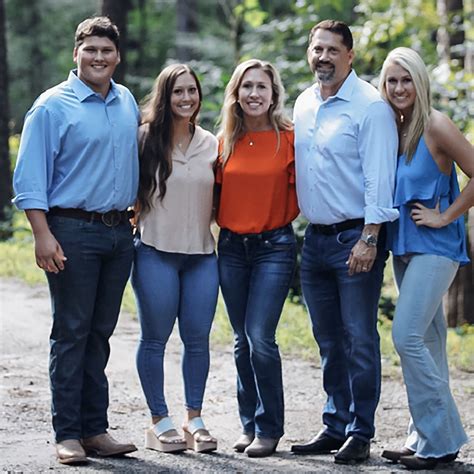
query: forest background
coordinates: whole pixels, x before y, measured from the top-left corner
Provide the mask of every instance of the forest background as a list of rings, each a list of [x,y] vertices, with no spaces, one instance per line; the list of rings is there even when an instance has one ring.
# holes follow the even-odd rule
[[[474,0],[227,0],[4,0],[0,0],[0,260],[0,275],[21,277],[31,282],[44,281],[43,273],[34,267],[31,236],[22,213],[15,212],[10,203],[12,195],[11,178],[25,113],[42,91],[64,80],[72,67],[73,32],[80,21],[93,14],[108,14],[121,30],[121,63],[114,78],[130,88],[139,102],[146,96],[160,70],[171,62],[188,62],[197,72],[203,85],[203,102],[200,117],[201,125],[210,130],[215,130],[225,87],[236,64],[252,57],[272,61],[279,70],[286,88],[289,115],[297,95],[314,81],[305,59],[309,28],[322,19],[333,18],[344,20],[351,26],[355,41],[355,69],[360,77],[377,84],[377,76],[388,52],[398,46],[412,47],[421,54],[430,71],[435,107],[447,113],[472,143],[474,139],[473,35],[474,29]],[[474,265],[461,268],[445,302],[449,325],[457,329],[451,333],[451,346],[463,346],[466,350],[459,365],[468,370],[474,370]],[[313,344],[303,307],[288,302],[278,335],[280,344],[307,350]],[[390,326],[396,296],[388,267],[381,304],[381,325]],[[470,256],[474,257],[474,214],[472,209],[466,216]],[[221,306],[216,321],[220,339],[231,339]],[[125,303],[126,310],[134,311],[133,300],[128,288]],[[297,280],[290,296],[293,302],[299,302],[299,288]],[[305,222],[300,218],[294,225],[301,238]],[[461,185],[468,179],[459,171]]]

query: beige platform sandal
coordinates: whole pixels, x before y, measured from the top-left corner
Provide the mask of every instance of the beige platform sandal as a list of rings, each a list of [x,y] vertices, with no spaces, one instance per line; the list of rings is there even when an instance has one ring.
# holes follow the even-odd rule
[[[217,440],[211,436],[205,426],[201,417],[195,417],[188,421],[187,426],[183,426],[183,429],[187,447],[188,448],[200,453],[206,453],[214,451],[217,449]]]
[[[184,451],[187,447],[186,440],[181,436],[177,434],[175,435],[166,435],[171,431],[176,429],[171,418],[169,417],[163,418],[157,423],[145,431],[145,448],[159,451],[167,453],[175,453]]]

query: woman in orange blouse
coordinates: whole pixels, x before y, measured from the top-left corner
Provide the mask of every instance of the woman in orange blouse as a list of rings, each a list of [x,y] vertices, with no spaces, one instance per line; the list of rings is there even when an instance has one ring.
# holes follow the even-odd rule
[[[254,59],[243,62],[236,68],[227,86],[221,115],[220,142],[220,155],[216,181],[220,188],[220,198],[217,215],[217,222],[221,228],[218,246],[220,284],[235,337],[234,355],[237,369],[238,401],[243,433],[234,445],[234,449],[251,457],[264,457],[273,453],[283,432],[284,416],[283,386],[280,354],[275,339],[275,333],[294,272],[296,261],[296,242],[291,222],[299,213],[294,184],[294,153],[292,123],[283,113],[284,90],[278,73],[270,63]]]

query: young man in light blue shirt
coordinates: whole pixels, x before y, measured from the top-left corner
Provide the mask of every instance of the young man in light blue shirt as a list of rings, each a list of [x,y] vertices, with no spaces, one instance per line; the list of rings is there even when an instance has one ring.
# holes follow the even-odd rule
[[[382,225],[399,217],[392,203],[398,144],[396,126],[392,111],[373,86],[358,78],[352,67],[354,56],[352,35],[347,25],[340,21],[326,20],[313,27],[309,36],[308,61],[317,82],[298,97],[294,109],[297,195],[301,211],[310,223],[306,231],[301,267],[302,288],[312,321],[314,336],[320,348],[324,388],[328,397],[323,412],[323,430],[306,444],[291,446],[295,454],[325,454],[336,451],[335,462],[349,464],[361,462],[370,456],[370,440],[374,435],[374,416],[380,395],[381,369],[377,322],[378,304],[387,254],[384,248]]]
[[[14,177],[15,205],[25,211],[34,233],[36,264],[46,272],[52,300],[53,324],[50,339],[50,382],[52,394],[52,415],[58,461],[64,464],[86,463],[89,452],[103,456],[122,455],[136,450],[135,445],[118,443],[107,433],[108,383],[104,372],[110,352],[108,341],[116,326],[124,288],[130,272],[133,255],[132,235],[127,209],[136,199],[138,176],[137,128],[139,121],[138,107],[131,93],[123,86],[114,83],[112,76],[120,60],[119,48],[119,33],[116,27],[106,16],[86,19],[77,27],[73,57],[77,67],[64,82],[43,93],[35,102],[26,117]]]

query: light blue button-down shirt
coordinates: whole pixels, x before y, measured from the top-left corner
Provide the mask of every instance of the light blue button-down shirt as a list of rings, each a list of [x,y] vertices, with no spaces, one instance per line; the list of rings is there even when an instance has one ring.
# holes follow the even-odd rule
[[[122,210],[133,204],[136,198],[138,183],[138,162],[137,129],[139,122],[139,111],[135,100],[128,89],[111,81],[111,87],[105,99],[95,92],[77,77],[75,71],[71,71],[66,81],[46,91],[36,100],[25,119],[13,182],[15,194],[14,203],[19,209],[37,209],[48,211],[50,207],[75,208],[91,211],[104,212],[115,209]]]
[[[384,102],[376,89],[368,83],[362,80],[352,71],[336,94],[323,101],[318,84],[314,84],[299,96],[294,107],[296,178],[296,186],[301,213],[312,223],[328,225],[356,218],[364,218],[366,224],[377,224],[398,219],[398,211],[393,208],[393,195],[397,160],[398,138],[394,115],[389,105]]]

